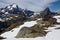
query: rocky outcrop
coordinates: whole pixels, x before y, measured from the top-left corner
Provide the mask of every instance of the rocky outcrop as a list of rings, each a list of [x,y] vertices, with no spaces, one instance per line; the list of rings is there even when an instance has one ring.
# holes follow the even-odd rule
[[[35,37],[42,37],[42,36],[46,36],[47,32],[43,30],[48,30],[46,29],[47,27],[46,26],[49,26],[50,24],[47,23],[47,24],[44,24],[44,22],[40,20],[38,21],[37,21],[37,24],[31,27],[24,27],[18,32],[18,34],[16,35],[16,38],[35,38]],[[47,24],[48,24],[48,25]]]
[[[48,33],[44,31],[45,30],[41,28],[40,29],[38,25],[34,25],[33,27],[29,28],[25,27],[20,30],[16,37],[17,38],[33,38],[41,36],[44,36]]]

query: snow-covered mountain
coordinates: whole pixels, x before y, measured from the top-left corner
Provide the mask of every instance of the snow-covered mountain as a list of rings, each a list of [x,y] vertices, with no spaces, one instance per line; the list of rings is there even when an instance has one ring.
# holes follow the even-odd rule
[[[34,14],[34,11],[29,10],[25,10],[19,7],[17,6],[19,5],[14,4],[10,4],[12,5],[9,5],[4,8],[0,8],[0,35],[2,32],[3,31],[10,26],[15,23],[21,22],[22,25],[23,21],[30,17]],[[25,13],[25,11],[26,11],[26,12]]]
[[[22,9],[23,8],[18,7],[18,5],[15,4],[9,5],[4,8],[0,8],[0,18],[2,19],[6,19],[7,17],[11,17],[12,14],[14,16],[15,15],[19,15],[24,14],[26,16],[24,17],[29,17],[33,15],[34,13],[34,11]],[[9,14],[10,16],[8,16]],[[1,19],[1,21],[2,21],[2,20]]]
[[[5,7],[6,11],[10,13],[17,14],[17,13],[22,11],[23,9],[18,7],[18,5],[14,4],[10,5]]]

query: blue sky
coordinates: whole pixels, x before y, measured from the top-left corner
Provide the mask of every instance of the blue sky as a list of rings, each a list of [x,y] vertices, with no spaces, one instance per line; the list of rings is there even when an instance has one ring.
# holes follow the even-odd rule
[[[50,9],[56,11],[60,11],[60,0],[52,3],[51,4]]]
[[[60,11],[60,0],[0,0],[0,7],[4,7],[11,4],[15,3],[20,7],[25,9],[26,8],[30,10],[37,11],[41,11],[45,9],[47,7],[48,7],[52,10],[50,11]]]

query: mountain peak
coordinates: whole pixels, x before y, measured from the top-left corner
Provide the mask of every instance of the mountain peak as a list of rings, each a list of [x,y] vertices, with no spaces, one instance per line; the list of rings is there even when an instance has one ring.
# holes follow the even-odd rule
[[[43,11],[50,12],[50,9],[48,7]]]
[[[6,7],[6,8],[10,9],[11,8],[17,8],[19,6],[15,4],[12,4]]]
[[[15,8],[18,6],[15,4],[13,4],[12,7]]]

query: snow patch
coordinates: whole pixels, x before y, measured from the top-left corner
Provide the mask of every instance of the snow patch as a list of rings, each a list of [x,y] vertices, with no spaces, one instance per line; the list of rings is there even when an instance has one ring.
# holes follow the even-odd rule
[[[46,37],[46,40],[60,40],[60,30],[52,30],[52,32],[49,32]]]
[[[7,7],[10,8],[10,6]]]
[[[4,13],[6,11],[4,9],[0,11]]]
[[[57,23],[60,23],[60,14],[59,16],[56,16],[52,17],[57,19]]]
[[[51,31],[56,30],[54,29],[60,27],[60,25],[54,25],[54,27],[49,27],[48,30],[44,30],[47,31]]]
[[[22,25],[17,28],[15,28],[10,31],[3,33],[1,36],[9,38],[14,38],[20,30],[21,28],[26,27],[31,27],[36,24],[37,24],[36,21],[29,21],[31,22],[26,22]],[[12,33],[12,31],[13,31],[13,32]]]
[[[10,14],[7,12],[5,12],[5,14]]]
[[[15,8],[16,8],[16,4],[13,4],[12,7]]]
[[[3,40],[45,40],[45,38],[43,37],[40,37],[36,38],[14,38],[10,39],[12,38],[6,39]]]
[[[36,21],[32,21],[30,22],[26,22],[25,21],[24,26],[28,27],[32,27],[33,25],[37,24]]]
[[[12,6],[9,10],[13,10]]]

